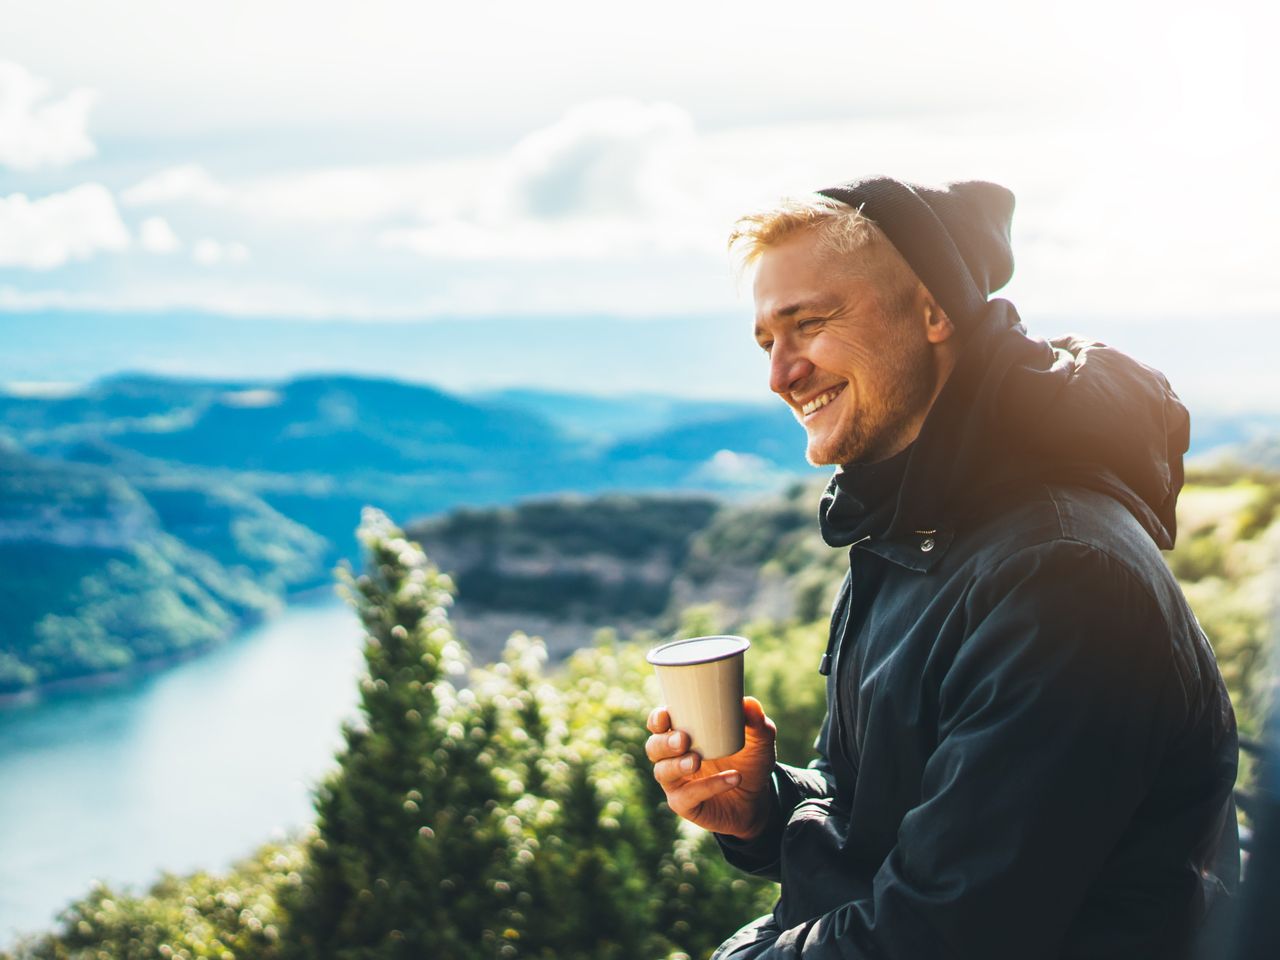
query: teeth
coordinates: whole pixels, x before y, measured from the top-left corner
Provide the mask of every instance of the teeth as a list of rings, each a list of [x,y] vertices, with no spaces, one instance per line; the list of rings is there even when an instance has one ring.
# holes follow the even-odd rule
[[[811,401],[803,405],[801,409],[802,415],[807,415],[824,406],[832,400],[839,393],[839,389],[835,389],[827,392],[817,397]]]

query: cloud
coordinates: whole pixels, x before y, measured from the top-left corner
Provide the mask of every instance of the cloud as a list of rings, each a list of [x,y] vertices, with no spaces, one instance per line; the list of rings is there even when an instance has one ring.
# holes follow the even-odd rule
[[[163,217],[153,216],[143,221],[139,229],[139,241],[142,248],[148,252],[158,254],[166,254],[174,252],[182,246],[181,242],[172,229],[169,223]]]
[[[575,216],[631,216],[671,210],[682,198],[674,176],[694,139],[693,121],[686,111],[674,105],[619,99],[584,102],[568,110],[560,120],[525,137],[513,148],[508,167],[507,200],[514,213],[537,219],[557,219]]]
[[[198,164],[186,164],[165,169],[145,179],[124,191],[121,195],[122,202],[131,206],[152,206],[186,201],[213,206],[220,206],[228,202],[234,194],[231,188],[215,180],[204,167]]]
[[[403,249],[442,260],[590,258],[645,249],[689,249],[696,188],[689,160],[696,138],[690,114],[673,104],[611,98],[571,106],[558,120],[525,136],[504,153],[416,165],[378,165],[297,172],[226,183],[196,163],[164,169],[124,191],[122,201],[139,206],[187,203],[232,210],[249,220],[332,226],[371,226],[377,230],[377,243],[385,249]],[[701,237],[693,245],[706,247]]]
[[[122,201],[131,206],[157,206],[182,203],[230,210],[250,219],[302,224],[347,226],[456,215],[461,208],[469,205],[494,178],[493,162],[484,158],[469,158],[459,161],[440,161],[422,164],[380,165],[314,170],[297,170],[235,182],[220,180],[199,164],[187,164],[163,169],[123,191]]]
[[[757,455],[721,449],[709,459],[700,464],[691,475],[692,480],[748,489],[776,489],[776,484],[786,473]]]
[[[495,164],[492,177],[480,183],[472,200],[451,217],[424,217],[421,224],[384,230],[377,239],[384,248],[408,250],[433,259],[512,260],[597,259],[646,253],[709,252],[720,242],[717,234],[705,231],[704,199],[698,195],[695,157],[698,141],[690,114],[675,105],[623,99],[589,101],[570,108],[559,120],[526,136]]]
[[[61,266],[71,260],[87,260],[102,251],[114,252],[128,248],[131,236],[122,221],[111,193],[99,183],[81,185],[63,193],[52,194],[33,201],[22,193],[0,198],[0,266],[14,266],[44,270]]]
[[[0,164],[15,170],[32,170],[44,166],[62,166],[95,154],[97,148],[87,134],[88,113],[96,98],[92,90],[78,87],[59,100],[49,100],[50,85],[46,81],[33,75],[20,65],[10,61],[0,60]]]
[[[194,261],[204,266],[214,266],[225,262],[230,263],[239,263],[249,260],[249,248],[241,242],[223,242],[210,238],[205,238],[198,241],[193,248],[192,257]]]

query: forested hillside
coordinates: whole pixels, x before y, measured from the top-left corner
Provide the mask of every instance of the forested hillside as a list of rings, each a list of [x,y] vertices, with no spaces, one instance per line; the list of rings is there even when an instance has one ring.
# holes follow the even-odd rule
[[[39,684],[119,670],[212,644],[246,620],[278,608],[286,590],[324,582],[324,540],[246,492],[192,475],[139,476],[130,481],[99,465],[51,461],[0,445],[0,655],[0,695]]]

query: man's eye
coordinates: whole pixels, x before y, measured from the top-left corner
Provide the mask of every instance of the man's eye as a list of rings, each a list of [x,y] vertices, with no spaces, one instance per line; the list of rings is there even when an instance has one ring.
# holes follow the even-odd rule
[[[773,343],[771,342],[759,343],[760,347],[766,355],[771,354]]]
[[[801,331],[808,332],[812,332],[820,327],[824,320],[821,318],[810,318],[800,322],[798,326]]]

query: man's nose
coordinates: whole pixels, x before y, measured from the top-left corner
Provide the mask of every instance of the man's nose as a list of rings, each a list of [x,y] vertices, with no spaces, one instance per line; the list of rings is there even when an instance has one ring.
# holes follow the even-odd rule
[[[812,364],[795,350],[789,350],[780,344],[775,344],[770,356],[770,388],[774,393],[783,394],[790,392],[793,386],[810,374],[814,368]]]

